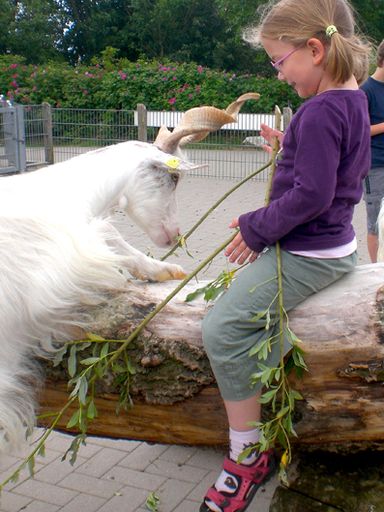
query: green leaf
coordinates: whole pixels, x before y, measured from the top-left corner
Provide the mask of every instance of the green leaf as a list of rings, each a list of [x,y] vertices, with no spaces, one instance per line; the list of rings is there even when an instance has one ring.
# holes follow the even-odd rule
[[[102,337],[98,335],[88,332],[86,333],[87,339],[89,339],[91,341],[98,342],[105,341],[105,338]]]
[[[76,354],[77,356],[77,350],[75,345],[72,345],[70,349],[70,355],[68,361],[68,372],[70,376],[70,377],[74,377],[76,373],[77,365],[77,359]]]
[[[265,310],[260,312],[253,316],[250,321],[252,322],[256,322],[265,316],[269,310],[267,309]]]
[[[100,353],[100,358],[105,358],[107,356],[109,349],[109,343],[105,343],[102,348],[101,352]]]
[[[136,373],[136,369],[133,365],[133,364],[129,358],[126,363],[128,372],[131,375],[135,375]]]
[[[277,389],[276,387],[276,389],[272,389],[262,394],[258,401],[262,404],[264,404],[269,403],[275,396],[276,398]]]
[[[85,359],[84,359],[80,361],[81,364],[85,366],[89,366],[98,362],[101,359],[98,357],[90,357]]]
[[[80,411],[81,410],[76,410],[68,422],[66,426],[66,428],[71,428],[78,424],[79,423]]]
[[[267,310],[266,321],[265,330],[269,330],[271,319],[270,311],[269,309]]]
[[[86,398],[88,390],[88,382],[86,378],[84,377],[83,376],[80,380],[80,384],[78,394],[78,398],[80,402],[82,405],[86,405]]]
[[[97,409],[95,405],[94,400],[91,399],[87,409],[87,418],[91,420],[97,417],[98,414]]]
[[[284,406],[286,407],[281,408],[276,415],[276,419],[279,419],[285,416],[290,411],[290,407],[288,406]]]
[[[33,455],[28,461],[28,468],[30,476],[34,477],[35,467],[35,459]]]
[[[160,498],[153,492],[151,492],[148,496],[146,500],[146,508],[152,512],[156,512],[158,511],[158,507],[160,500]]]
[[[45,445],[46,444],[42,443],[39,448],[37,454],[42,457],[45,457]]]
[[[196,299],[205,292],[205,288],[198,288],[200,289],[196,289],[195,291],[188,294],[185,299],[185,302],[190,302]]]

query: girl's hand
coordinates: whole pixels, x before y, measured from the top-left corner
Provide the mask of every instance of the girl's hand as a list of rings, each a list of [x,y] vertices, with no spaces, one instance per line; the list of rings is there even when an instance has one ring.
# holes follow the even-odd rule
[[[272,151],[272,147],[275,136],[279,141],[279,142],[281,146],[284,136],[283,132],[280,131],[272,128],[264,124],[261,124],[261,128],[260,135],[265,138],[268,143],[268,145],[263,145],[262,148],[269,153],[273,152]]]
[[[249,248],[244,241],[242,236],[239,231],[233,240],[227,247],[224,253],[232,264],[236,262],[240,265],[244,264],[249,259],[249,263],[253,262],[259,254]],[[238,219],[234,218],[229,226],[231,228],[237,228],[239,225]]]

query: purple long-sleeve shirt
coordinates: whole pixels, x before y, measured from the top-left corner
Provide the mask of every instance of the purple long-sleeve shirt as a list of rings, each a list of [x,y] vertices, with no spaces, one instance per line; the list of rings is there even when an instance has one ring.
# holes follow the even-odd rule
[[[352,242],[355,235],[352,225],[353,208],[362,198],[362,180],[368,172],[370,165],[370,125],[366,95],[360,90],[328,90],[327,91],[306,101],[293,117],[284,137],[282,152],[282,157],[278,162],[272,186],[270,204],[255,211],[243,214],[239,219],[240,230],[246,245],[259,253],[264,247],[272,245],[279,241],[282,249],[295,251],[324,249],[336,247]]]

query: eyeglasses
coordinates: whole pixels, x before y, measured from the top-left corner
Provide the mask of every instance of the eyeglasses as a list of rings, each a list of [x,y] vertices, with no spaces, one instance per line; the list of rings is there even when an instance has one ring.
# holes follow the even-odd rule
[[[276,61],[277,62],[271,61],[270,60],[271,65],[279,72],[281,71],[282,65],[287,58],[300,49],[300,47],[296,48],[295,48],[288,53],[284,56]]]

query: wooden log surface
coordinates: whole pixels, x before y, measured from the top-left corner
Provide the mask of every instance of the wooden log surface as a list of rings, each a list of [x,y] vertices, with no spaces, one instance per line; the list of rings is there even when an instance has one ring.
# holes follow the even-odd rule
[[[356,444],[360,446],[375,446],[384,442],[384,264],[360,266],[353,272],[298,306],[289,316],[291,328],[302,341],[309,372],[300,381],[292,378],[294,387],[302,393],[304,400],[298,404],[295,427],[301,444],[335,449]],[[132,382],[131,393],[135,405],[129,412],[114,413],[118,398],[116,389],[107,382],[99,386],[98,407],[101,415],[91,423],[89,432],[94,434],[171,443],[212,445],[226,443],[227,423],[223,407],[201,341],[201,321],[207,307],[203,300],[185,303],[186,294],[207,283],[201,282],[188,285],[154,318],[128,350],[137,370]],[[111,339],[124,339],[148,312],[174,289],[176,282],[160,283],[143,283],[133,282],[128,293],[111,298],[105,307],[92,311],[94,318],[94,332]],[[40,399],[41,413],[51,411],[66,400],[66,376],[63,368],[46,364],[47,382]],[[65,427],[65,419],[60,423],[60,429]]]

